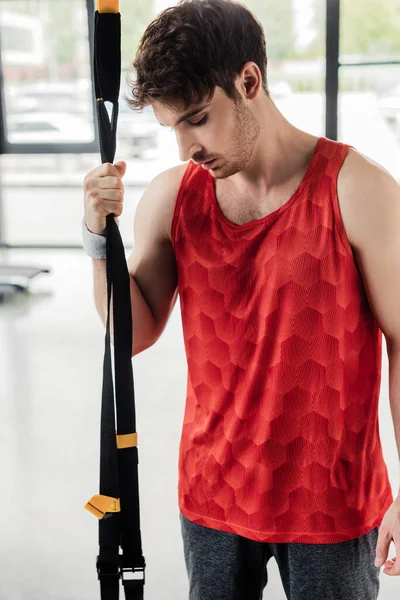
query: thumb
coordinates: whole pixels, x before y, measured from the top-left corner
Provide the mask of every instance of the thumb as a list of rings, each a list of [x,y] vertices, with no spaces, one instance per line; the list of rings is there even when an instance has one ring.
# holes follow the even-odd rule
[[[118,161],[120,162],[115,163],[114,167],[115,166],[121,175],[122,178],[125,175],[127,167],[126,163],[123,161]]]
[[[380,567],[384,564],[388,557],[389,549],[392,537],[389,535],[384,535],[383,532],[379,532],[376,548],[376,555],[375,566]]]

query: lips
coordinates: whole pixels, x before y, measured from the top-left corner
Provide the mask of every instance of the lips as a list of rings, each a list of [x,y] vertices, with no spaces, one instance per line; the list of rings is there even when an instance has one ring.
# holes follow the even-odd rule
[[[212,166],[214,162],[217,159],[213,159],[211,160],[201,164],[201,167],[206,170],[208,170],[213,167]]]

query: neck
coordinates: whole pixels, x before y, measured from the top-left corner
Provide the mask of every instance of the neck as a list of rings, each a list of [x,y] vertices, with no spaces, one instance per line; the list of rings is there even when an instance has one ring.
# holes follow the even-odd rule
[[[300,130],[287,121],[271,99],[267,98],[262,101],[257,118],[260,124],[260,133],[249,164],[243,170],[229,178],[230,182],[236,189],[247,190],[251,189],[258,193],[264,194],[286,183],[308,165],[318,139],[317,137]]]

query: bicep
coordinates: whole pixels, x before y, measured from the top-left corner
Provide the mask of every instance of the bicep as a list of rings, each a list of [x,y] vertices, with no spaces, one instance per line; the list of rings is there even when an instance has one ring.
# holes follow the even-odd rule
[[[162,177],[156,179],[150,184],[139,203],[136,211],[134,223],[134,248],[128,260],[128,268],[151,311],[156,324],[157,334],[160,335],[166,324],[177,299],[177,273],[175,257],[171,242],[167,233],[171,215],[171,208],[174,204],[174,198],[168,194],[174,194],[174,188],[166,192]]]
[[[161,333],[176,302],[177,290],[177,277],[175,259],[172,248],[167,242],[156,242],[152,244],[142,246],[141,251],[134,251],[128,260],[128,270],[133,277],[153,316],[156,326],[157,332]]]
[[[362,162],[359,157],[354,156],[354,173],[352,187],[344,193],[348,199],[343,204],[343,218],[348,225],[353,250],[371,308],[387,341],[400,345],[400,319],[398,307],[400,298],[400,187],[391,175],[381,168]],[[362,170],[357,164],[361,163]]]

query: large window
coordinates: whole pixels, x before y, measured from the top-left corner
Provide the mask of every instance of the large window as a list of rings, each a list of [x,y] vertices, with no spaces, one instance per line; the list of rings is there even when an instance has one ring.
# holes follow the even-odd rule
[[[285,117],[296,126],[315,135],[323,135],[325,131],[325,1],[300,0],[245,0],[244,4],[248,6],[261,21],[266,34],[268,61],[268,78],[272,98]]]
[[[89,46],[95,0],[0,0],[0,32],[3,85],[4,124],[7,142],[14,150],[20,148],[20,153],[1,156],[0,234],[9,245],[80,245],[80,222],[83,211],[82,183],[85,174],[100,163],[94,123],[94,101],[91,82],[91,58]],[[268,77],[272,98],[286,118],[297,127],[316,135],[326,134],[326,0],[244,0],[246,4],[260,20],[266,32],[268,59]],[[339,71],[339,119],[338,139],[347,142],[383,165],[400,180],[400,112],[399,65],[364,65],[358,66],[340,66]],[[138,201],[146,185],[157,173],[180,162],[174,134],[158,125],[150,109],[134,114],[121,99],[116,160],[123,159],[129,164],[125,178],[126,194],[124,213],[120,225],[125,245],[133,244],[133,219]],[[343,65],[399,58],[400,0],[341,0],[340,61]],[[143,31],[157,13],[174,2],[170,0],[119,0],[122,19],[122,88]],[[336,5],[340,0],[327,0]]]
[[[80,245],[80,222],[83,212],[82,182],[85,174],[101,163],[96,138],[89,37],[93,20],[94,0],[0,0],[0,42],[4,85],[3,96],[6,151],[14,152],[0,157],[2,191],[1,196],[3,218],[0,229],[8,245]],[[166,149],[159,137],[160,128],[151,111],[146,110],[141,114],[133,113],[121,99],[120,106],[117,159],[125,159],[128,163],[125,218],[121,224],[124,241],[129,245],[132,241],[133,230],[132,223],[137,202],[146,184],[170,160],[170,139]],[[121,0],[122,26],[122,79],[123,83],[141,35],[155,13],[152,4],[146,0],[136,2]]]
[[[97,147],[91,80],[88,9],[85,0],[0,0],[0,44],[3,81],[3,118],[5,138],[5,152],[12,152],[1,157],[1,169],[2,231],[8,244],[68,244],[77,236],[72,233],[76,227],[75,219],[79,212],[77,204],[78,178],[87,161],[86,151],[95,152]],[[59,154],[60,151],[76,153],[68,155]]]
[[[59,151],[60,149],[81,151],[94,150],[95,133],[88,37],[88,14],[85,0],[45,0],[0,0],[0,45],[4,83],[5,141],[5,152],[34,151],[42,153]]]

